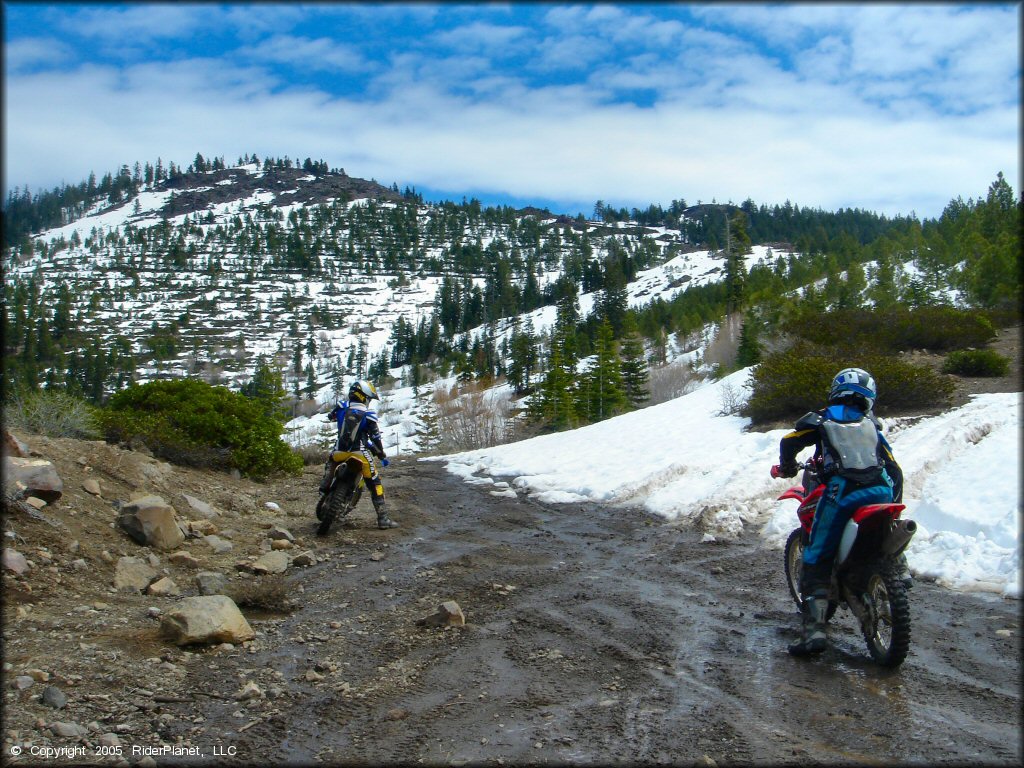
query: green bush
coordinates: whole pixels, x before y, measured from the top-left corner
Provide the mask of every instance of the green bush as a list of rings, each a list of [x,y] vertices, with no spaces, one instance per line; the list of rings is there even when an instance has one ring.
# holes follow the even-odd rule
[[[3,409],[4,423],[11,428],[31,433],[54,437],[84,439],[99,439],[101,432],[94,408],[86,402],[61,390],[44,389],[30,392],[15,392],[9,395]]]
[[[837,372],[847,367],[862,367],[874,376],[878,389],[878,399],[873,410],[880,415],[909,411],[927,410],[948,404],[954,386],[952,381],[926,366],[907,363],[895,357],[879,354],[848,355],[834,349],[817,347],[806,342],[799,342],[790,349],[770,355],[753,369],[750,380],[751,396],[740,411],[741,415],[748,417],[756,424],[780,419],[797,418],[810,410],[821,408],[825,404],[832,379]]]
[[[267,415],[262,404],[222,387],[216,387],[191,379],[157,381],[126,389],[112,396],[100,417],[107,440],[128,442],[138,438],[156,455],[178,464],[237,470],[250,477],[262,478],[275,471],[301,472],[302,461],[281,438],[283,425]]]
[[[826,312],[803,312],[784,326],[786,332],[822,346],[831,346],[848,350],[866,350],[880,352],[892,352],[920,349],[940,351],[981,346],[995,338],[994,325],[982,311],[959,309],[945,306],[910,308],[899,307],[886,310],[856,308]]]
[[[980,350],[954,351],[947,356],[942,368],[943,372],[962,376],[977,377],[999,377],[1007,375],[1009,371],[1009,359],[993,350],[984,349]]]

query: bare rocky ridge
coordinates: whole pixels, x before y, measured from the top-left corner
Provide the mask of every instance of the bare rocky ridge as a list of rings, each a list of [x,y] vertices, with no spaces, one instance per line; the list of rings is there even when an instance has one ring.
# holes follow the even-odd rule
[[[703,533],[634,510],[592,505],[549,505],[493,494],[446,474],[441,463],[397,457],[384,475],[390,506],[401,529],[377,531],[369,500],[361,501],[349,524],[317,539],[313,511],[320,468],[262,483],[169,464],[110,444],[18,435],[33,460],[50,461],[62,484],[60,497],[49,503],[10,500],[4,518],[3,616],[4,664],[3,753],[9,764],[54,764],[38,756],[40,747],[84,748],[82,762],[124,764],[493,763],[809,764],[822,762],[1016,765],[1021,761],[1020,615],[1017,601],[953,592],[919,580],[912,593],[913,641],[909,659],[897,672],[882,671],[869,660],[850,614],[841,612],[832,626],[833,649],[812,662],[790,659],[784,648],[800,627],[782,575],[782,556],[752,532],[730,541],[704,541]],[[167,617],[200,595],[227,595],[240,609],[254,636],[181,645],[163,628]],[[133,500],[156,495],[170,506],[183,538],[164,547],[139,544],[118,521]],[[1016,377],[980,386],[1019,392],[1019,357],[1014,353]]]

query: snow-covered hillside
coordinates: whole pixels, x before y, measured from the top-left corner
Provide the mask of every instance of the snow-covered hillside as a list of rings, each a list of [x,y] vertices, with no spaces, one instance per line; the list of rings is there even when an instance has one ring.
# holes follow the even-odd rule
[[[548,253],[536,276],[540,290],[560,276],[560,257],[570,249],[570,231],[591,230],[593,258],[602,259],[609,237],[628,249],[640,244],[670,261],[640,274],[629,290],[631,305],[640,306],[659,296],[667,300],[687,287],[721,278],[721,260],[705,250],[686,254],[680,231],[625,223],[575,222],[531,210],[515,220],[531,219],[531,243],[517,244],[514,227],[484,216],[463,223],[442,205],[421,204],[401,234],[417,229],[416,240],[396,246],[393,219],[401,203],[389,199],[320,197],[314,203],[302,197],[306,187],[325,183],[311,175],[287,177],[293,188],[280,189],[259,166],[250,164],[218,172],[225,179],[187,188],[147,187],[128,203],[96,205],[79,220],[33,236],[34,252],[10,251],[4,269],[12,279],[34,279],[38,291],[67,285],[75,302],[73,321],[108,349],[116,342],[129,345],[137,363],[135,381],[188,374],[235,388],[252,376],[258,356],[276,360],[284,371],[289,390],[308,387],[308,365],[317,391],[326,390],[339,376],[365,366],[388,347],[395,322],[401,317],[413,326],[431,315],[443,275],[461,276],[448,262],[461,242],[484,250]],[[178,348],[169,356],[157,357],[146,341],[160,331],[176,338]],[[553,306],[530,313],[538,333],[554,321]],[[314,263],[305,270],[288,268],[293,244]],[[592,306],[593,295],[583,295],[580,302],[584,316]],[[402,263],[388,265],[388,250],[402,255]],[[759,247],[749,258],[750,264],[769,254]],[[469,278],[482,288],[483,276]],[[187,213],[169,214],[184,207]]]

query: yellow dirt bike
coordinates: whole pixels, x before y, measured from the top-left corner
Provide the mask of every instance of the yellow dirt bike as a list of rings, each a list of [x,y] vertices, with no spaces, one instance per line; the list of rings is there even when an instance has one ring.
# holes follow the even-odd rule
[[[320,523],[316,535],[325,536],[334,522],[345,518],[352,510],[360,499],[364,483],[364,477],[372,471],[368,461],[360,452],[332,451],[331,459],[337,463],[330,484],[326,492],[322,493],[316,508],[316,516]]]

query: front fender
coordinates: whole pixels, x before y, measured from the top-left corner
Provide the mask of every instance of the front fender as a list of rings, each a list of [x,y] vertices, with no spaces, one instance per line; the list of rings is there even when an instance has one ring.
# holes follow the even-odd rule
[[[787,499],[794,499],[802,502],[806,496],[803,486],[793,486],[777,498],[780,500]]]

